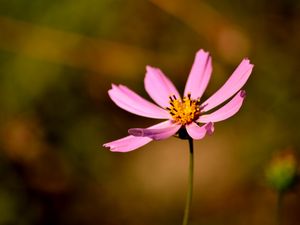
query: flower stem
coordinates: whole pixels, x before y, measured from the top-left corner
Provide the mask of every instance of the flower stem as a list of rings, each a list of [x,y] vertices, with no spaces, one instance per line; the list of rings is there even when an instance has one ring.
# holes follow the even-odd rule
[[[186,199],[186,203],[185,208],[183,221],[182,225],[187,225],[188,223],[189,214],[192,197],[193,185],[193,177],[194,163],[193,146],[193,140],[192,138],[188,138],[189,144],[189,169],[188,186],[188,190]]]
[[[276,218],[277,220],[277,225],[281,225],[282,223],[282,215],[283,199],[283,191],[278,191],[277,198],[277,207],[276,212],[277,216],[276,214],[277,218]]]

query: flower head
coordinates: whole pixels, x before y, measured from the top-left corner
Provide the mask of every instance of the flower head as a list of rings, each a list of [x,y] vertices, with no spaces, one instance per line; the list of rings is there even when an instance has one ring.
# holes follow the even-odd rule
[[[104,144],[105,147],[109,147],[111,151],[126,152],[137,149],[153,140],[160,140],[165,139],[174,135],[183,129],[185,129],[190,138],[196,139],[200,139],[204,138],[206,134],[212,134],[214,130],[214,122],[218,122],[226,119],[234,115],[240,108],[245,97],[245,91],[240,90],[248,79],[252,71],[253,66],[247,58],[243,60],[223,86],[209,98],[202,103],[200,100],[209,82],[212,70],[211,58],[208,52],[200,50],[197,53],[185,87],[184,94],[182,98],[173,84],[163,73],[160,69],[148,66],[146,68],[146,74],[144,82],[145,88],[147,92],[157,105],[146,100],[125,86],[112,84],[112,88],[108,92],[110,97],[116,105],[125,110],[138,115],[150,118],[161,119],[167,120],[147,128],[132,128],[128,130],[130,135],[121,139]],[[213,112],[206,113],[228,100],[231,99],[227,103]]]
[[[274,155],[271,160],[266,169],[265,173],[266,179],[269,185],[276,190],[280,192],[285,191],[291,188],[295,181],[297,173],[297,169],[298,165],[296,157],[294,152],[290,150],[285,150]]]

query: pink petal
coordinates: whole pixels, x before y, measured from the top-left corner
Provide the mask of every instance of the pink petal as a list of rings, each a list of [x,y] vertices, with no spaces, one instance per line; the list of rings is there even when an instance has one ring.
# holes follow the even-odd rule
[[[132,113],[142,116],[152,118],[162,119],[166,119],[170,118],[170,117],[169,113],[165,110],[150,102],[146,100],[125,86],[121,85],[117,86],[113,84],[111,89],[108,92],[110,97],[114,102],[117,105],[121,108]]]
[[[239,65],[228,80],[226,82],[220,89],[202,104],[203,108],[203,112],[206,112],[222,103],[228,99],[241,89],[248,79],[251,73],[253,68],[253,64],[250,64],[250,62],[248,59],[244,59]]]
[[[173,135],[180,129],[181,125],[179,124],[174,123],[170,121],[165,121],[153,127],[144,129],[142,128],[133,128],[128,130],[129,134],[139,137],[148,137],[154,140],[160,140],[165,139]]]
[[[176,98],[180,99],[180,96],[176,88],[173,84],[163,73],[160,69],[148,66],[146,68],[147,71],[146,74],[144,81],[145,88],[147,92],[156,103],[162,107],[165,108],[169,106],[169,97],[174,95],[177,97]]]
[[[131,135],[122,138],[105,144],[102,146],[110,148],[111,151],[120,152],[126,152],[134,150],[152,141],[153,139],[154,138],[146,137],[138,137]],[[172,125],[170,121],[167,121],[148,127],[148,129],[155,129],[166,128]]]
[[[191,94],[191,98],[194,99],[200,98],[203,94],[209,82],[212,70],[211,57],[210,57],[208,52],[206,52],[201,49],[196,54],[193,65],[191,70],[185,87],[184,96],[186,96],[190,93]]]
[[[213,113],[201,116],[200,117],[198,120],[198,122],[204,123],[211,122],[216,122],[224,120],[232,116],[236,113],[238,112],[242,105],[244,98],[245,100],[246,92],[242,90],[241,90],[226,104],[222,107],[214,112]]]
[[[195,123],[193,122],[187,125],[186,124],[186,129],[188,133],[192,138],[197,140],[200,139],[204,138],[206,134],[212,135],[211,134],[213,133],[214,129],[213,123],[211,122],[204,125],[200,127]]]
[[[135,137],[131,135],[130,135],[123,138],[107,143],[102,146],[110,148],[110,151],[117,152],[128,152],[136,149],[143,146],[152,141],[152,139],[147,137]]]

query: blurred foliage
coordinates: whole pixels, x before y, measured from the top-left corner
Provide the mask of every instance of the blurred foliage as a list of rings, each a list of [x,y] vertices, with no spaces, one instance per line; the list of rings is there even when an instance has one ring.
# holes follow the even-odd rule
[[[161,68],[182,91],[196,51],[201,48],[211,52],[213,59],[213,75],[204,99],[221,86],[244,56],[248,57],[255,65],[254,72],[246,86],[247,98],[240,114],[223,123],[216,124],[214,135],[196,143],[195,150],[196,158],[195,191],[190,224],[271,224],[276,197],[262,185],[265,163],[275,151],[291,146],[298,154],[300,147],[299,130],[300,124],[299,58],[300,46],[300,2],[296,0],[280,1],[239,1],[157,0],[141,1],[101,0],[49,1],[1,0],[0,12],[0,224],[87,224],[179,224],[182,216],[186,189],[187,169],[187,143],[174,138],[160,142],[154,142],[134,152],[125,154],[114,154],[103,148],[102,143],[127,135],[127,128],[151,125],[153,121],[137,117],[121,110],[110,101],[107,92],[112,83],[123,83],[147,98],[142,86],[146,64]],[[287,224],[299,224],[299,190],[297,186],[286,198],[284,215]]]

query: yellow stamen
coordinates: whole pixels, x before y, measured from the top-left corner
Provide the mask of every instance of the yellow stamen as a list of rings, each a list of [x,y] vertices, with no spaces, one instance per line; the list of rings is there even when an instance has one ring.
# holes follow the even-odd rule
[[[174,96],[170,96],[170,105],[167,109],[171,115],[174,121],[182,124],[183,125],[188,124],[195,120],[199,118],[200,114],[200,101],[199,99],[195,100],[193,100],[192,101],[190,93],[188,96],[183,98],[182,100],[180,99],[176,99],[176,97]]]

